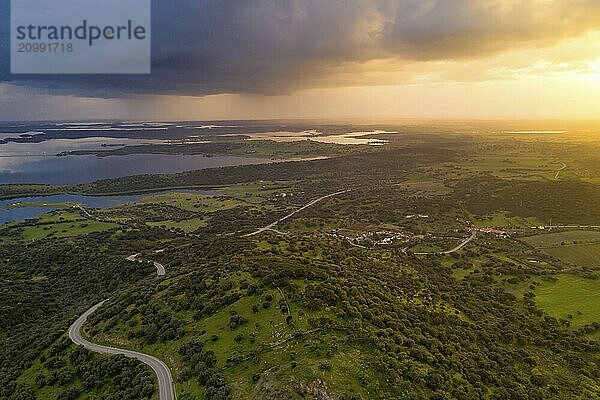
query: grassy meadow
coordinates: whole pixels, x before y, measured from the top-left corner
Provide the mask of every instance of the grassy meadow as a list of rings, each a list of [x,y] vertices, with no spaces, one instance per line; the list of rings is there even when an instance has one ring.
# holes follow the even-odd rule
[[[537,305],[550,315],[556,318],[561,318],[569,321],[572,328],[579,328],[585,325],[595,322],[600,322],[600,279],[587,279],[570,275],[558,275],[556,282],[543,281],[535,291],[536,296],[535,299]]]

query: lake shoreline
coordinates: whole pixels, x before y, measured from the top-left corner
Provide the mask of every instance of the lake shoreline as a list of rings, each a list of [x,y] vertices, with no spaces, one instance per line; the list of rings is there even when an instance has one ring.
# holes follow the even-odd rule
[[[177,192],[203,195],[217,197],[224,195],[213,189],[172,188],[174,189],[155,190],[132,193],[110,194],[96,195],[81,193],[65,193],[51,194],[39,196],[22,196],[10,199],[4,199],[0,200],[0,226],[7,223],[15,222],[19,222],[38,217],[49,212],[74,207],[103,208],[110,208],[129,203],[135,203],[148,196],[160,195]],[[44,203],[44,199],[50,200]]]

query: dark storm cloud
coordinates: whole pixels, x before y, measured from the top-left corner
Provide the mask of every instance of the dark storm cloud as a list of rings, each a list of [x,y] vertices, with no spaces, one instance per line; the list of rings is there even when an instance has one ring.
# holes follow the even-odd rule
[[[600,1],[594,0],[490,0],[484,1],[462,0],[408,0],[397,2],[392,27],[384,39],[387,46],[395,52],[409,58],[429,60],[477,57],[509,48],[517,48],[534,43],[538,45],[551,44],[557,40],[579,35],[589,30],[600,29]]]
[[[3,17],[0,27],[0,79],[27,86],[52,89],[57,92],[106,97],[116,97],[132,94],[162,94],[203,95],[221,93],[259,93],[276,94],[311,85],[314,78],[331,76],[331,85],[335,86],[335,70],[338,66],[381,58],[395,57],[401,60],[431,60],[478,57],[511,47],[552,42],[565,37],[577,35],[600,26],[600,0],[551,1],[531,0],[491,0],[487,1],[453,0],[153,0],[152,41],[152,76],[119,76],[115,75],[11,77],[8,72],[8,10],[6,5],[0,6]]]

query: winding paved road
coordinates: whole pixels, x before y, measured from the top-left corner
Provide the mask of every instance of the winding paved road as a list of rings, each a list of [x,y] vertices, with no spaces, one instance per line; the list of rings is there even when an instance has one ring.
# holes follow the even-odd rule
[[[300,208],[296,210],[274,222],[264,227],[260,228],[253,232],[242,236],[243,237],[249,237],[257,235],[265,231],[269,231],[269,230],[273,231],[278,232],[275,228],[278,224],[290,218],[296,214],[326,199],[346,193],[351,190],[344,190],[338,192],[326,195],[312,201]]]
[[[159,400],[175,400],[176,398],[173,381],[170,370],[163,362],[156,358],[145,354],[132,351],[105,346],[97,345],[88,341],[81,336],[81,329],[87,318],[106,302],[105,300],[92,307],[79,317],[69,328],[69,337],[76,345],[80,345],[90,350],[95,352],[116,355],[122,355],[126,357],[136,359],[149,366],[157,375],[159,390]]]
[[[99,345],[90,342],[83,338],[81,334],[81,330],[88,317],[104,304],[108,300],[105,300],[92,307],[79,317],[70,327],[68,331],[69,337],[76,345],[80,345],[92,351],[105,354],[122,355],[126,357],[136,359],[149,366],[156,373],[159,390],[159,400],[176,400],[176,394],[173,379],[169,368],[160,360],[152,356],[134,351]],[[166,273],[164,266],[157,262],[154,262],[157,272],[157,276],[162,276]],[[140,262],[144,261],[138,258],[139,254],[135,254],[126,258],[129,261],[134,261]]]

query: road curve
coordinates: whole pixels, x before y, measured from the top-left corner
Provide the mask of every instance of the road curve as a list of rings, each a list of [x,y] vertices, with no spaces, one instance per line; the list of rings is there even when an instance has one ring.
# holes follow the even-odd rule
[[[562,165],[560,169],[558,169],[555,176],[555,180],[557,180],[559,178],[561,171],[565,170],[567,167],[567,165],[563,162],[561,162]]]
[[[157,276],[164,276],[166,273],[165,267],[161,264],[157,262],[154,261],[153,264],[157,271]],[[142,262],[145,261],[139,258],[138,259],[139,253],[130,256],[126,258],[127,261],[136,262]]]
[[[269,230],[278,232],[274,228],[280,223],[290,218],[296,214],[326,199],[346,193],[351,190],[344,190],[338,192],[332,193],[321,197],[312,201],[300,208],[288,214],[276,221],[264,227],[260,228],[253,232],[242,236],[243,237],[249,237],[257,235],[265,231],[269,231]]]
[[[123,355],[127,357],[136,359],[148,365],[155,373],[157,377],[159,388],[159,400],[175,400],[176,396],[172,376],[170,370],[163,362],[152,356],[128,350],[99,345],[94,344],[84,339],[81,335],[81,329],[87,318],[106,302],[106,299],[92,307],[79,317],[69,328],[69,337],[76,345],[80,345],[92,351],[106,354]],[[164,266],[157,262],[153,262],[157,272],[157,276],[164,276],[166,272]],[[126,258],[127,261],[136,262],[144,262],[138,258],[139,254],[135,254]]]
[[[451,254],[461,249],[467,245],[469,243],[476,238],[477,234],[477,230],[473,229],[470,236],[464,240],[459,245],[452,249],[441,253],[439,254],[446,255]]]
[[[464,247],[476,238],[477,234],[477,229],[471,229],[471,235],[462,241],[459,245],[452,249],[447,251],[432,253],[420,252],[422,253],[415,253],[413,254],[420,255],[430,255],[434,254],[441,255],[448,255],[453,253],[456,252]],[[402,249],[403,252],[406,253],[405,249]]]
[[[122,355],[129,358],[137,359],[150,367],[155,373],[158,379],[159,395],[159,400],[176,400],[175,390],[171,373],[169,369],[163,362],[156,358],[145,354],[127,350],[93,344],[85,339],[81,335],[81,329],[87,318],[106,302],[105,300],[92,307],[79,317],[70,327],[68,332],[70,338],[76,345],[80,345],[90,350],[95,352],[116,355]]]

